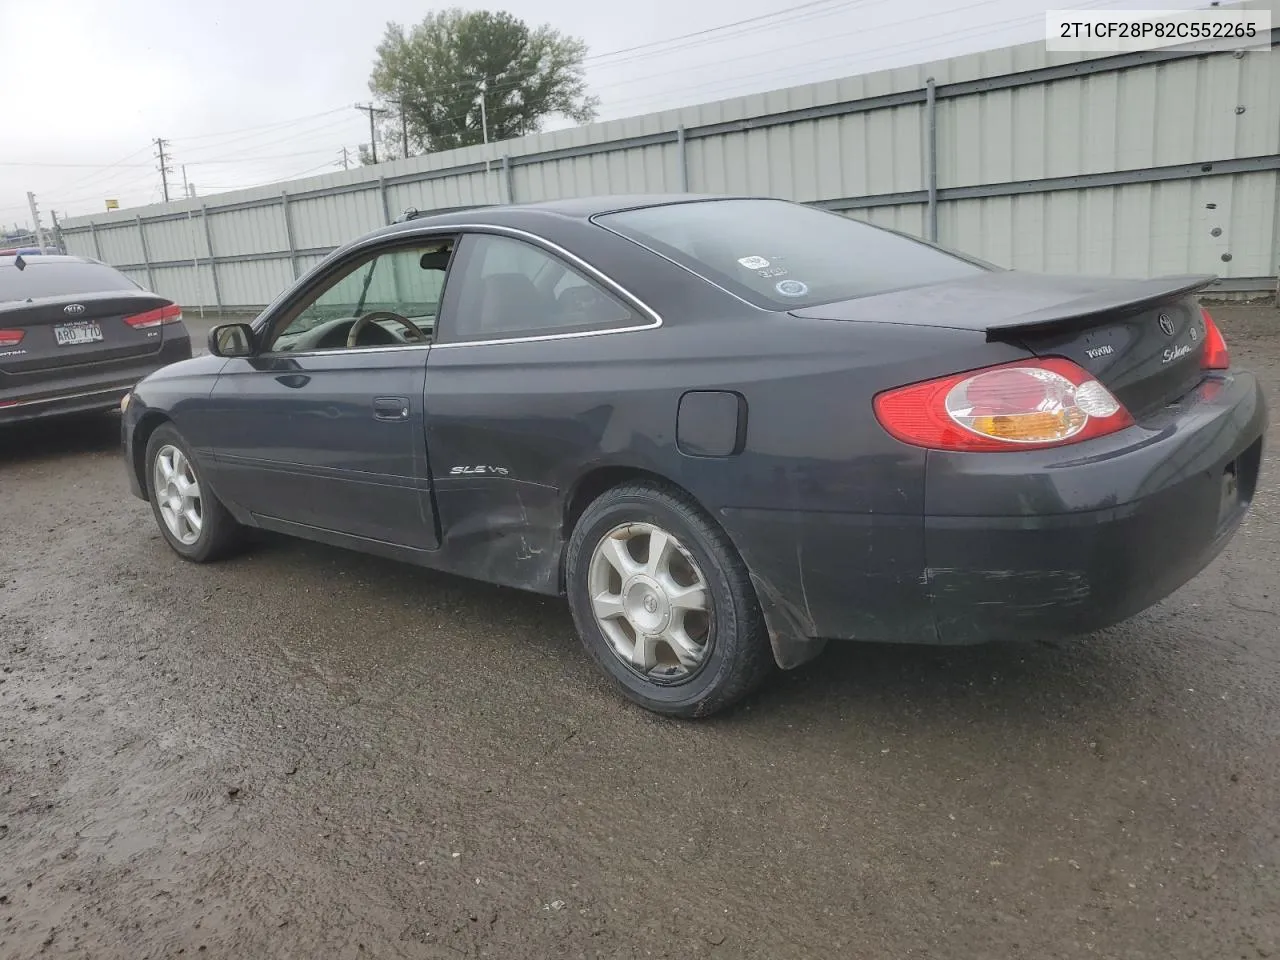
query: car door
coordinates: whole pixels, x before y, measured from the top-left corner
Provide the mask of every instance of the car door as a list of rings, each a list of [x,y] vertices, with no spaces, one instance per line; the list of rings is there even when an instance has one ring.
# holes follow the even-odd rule
[[[495,582],[547,592],[557,589],[562,487],[567,469],[629,442],[633,427],[616,410],[619,389],[636,395],[631,358],[646,366],[645,343],[620,348],[616,337],[591,335],[653,328],[659,320],[567,253],[534,242],[536,238],[494,233],[470,233],[461,238],[451,267],[438,341],[429,360],[426,388],[428,444],[431,449],[436,502],[451,570]],[[627,406],[649,415],[644,402]]]
[[[336,265],[296,299],[283,305],[260,333],[260,347],[252,357],[229,359],[212,390],[209,422],[220,493],[268,526],[295,526],[420,549],[438,547],[425,440],[423,400],[426,363],[452,241],[446,237],[367,249]]]

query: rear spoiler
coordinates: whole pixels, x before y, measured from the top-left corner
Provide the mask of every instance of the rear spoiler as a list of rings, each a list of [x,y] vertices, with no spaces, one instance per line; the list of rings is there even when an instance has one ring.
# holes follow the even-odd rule
[[[989,339],[997,339],[1003,334],[1046,330],[1067,322],[1074,327],[1091,325],[1090,321],[1116,318],[1116,316],[1134,314],[1202,290],[1219,279],[1214,275],[1183,275],[1131,281],[1127,283],[1090,292],[1078,298],[1026,313],[996,320],[984,327]]]

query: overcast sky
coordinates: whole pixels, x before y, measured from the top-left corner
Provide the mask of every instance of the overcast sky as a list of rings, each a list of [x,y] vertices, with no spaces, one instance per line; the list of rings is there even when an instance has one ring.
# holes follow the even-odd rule
[[[199,195],[332,171],[342,145],[352,150],[368,137],[367,119],[352,106],[370,96],[367,84],[376,46],[389,20],[409,24],[443,5],[411,0],[95,0],[0,0],[0,224],[29,223],[25,192],[35,191],[46,227],[51,208],[60,215],[99,212],[109,196],[127,207],[161,200],[152,138],[169,139],[179,198],[182,164]],[[1208,5],[1190,0],[1066,0],[1048,5],[1034,0],[816,0],[649,0],[642,4],[586,0],[497,0],[460,5],[472,9],[504,9],[534,25],[547,23],[589,43],[588,82],[601,101],[600,119],[610,119],[1043,39],[1045,9],[1168,9]],[[769,13],[770,19],[668,43],[664,41]]]

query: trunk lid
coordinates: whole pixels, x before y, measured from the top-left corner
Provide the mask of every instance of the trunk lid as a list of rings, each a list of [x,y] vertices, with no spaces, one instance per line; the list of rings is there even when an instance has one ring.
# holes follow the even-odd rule
[[[1147,280],[1050,276],[999,270],[974,278],[791,311],[794,315],[809,318],[955,328],[984,332],[989,340],[1014,343],[1039,356],[1062,356],[1076,362],[1112,391],[1136,419],[1152,414],[1187,393],[1203,376],[1201,365],[1205,344],[1204,316],[1193,294],[1216,279],[1211,276],[1185,276]]]
[[[20,331],[23,337],[16,343],[0,334],[0,373],[23,374],[139,358],[158,353],[163,342],[164,326],[134,328],[125,322],[125,317],[171,305],[168,299],[142,291],[112,291],[0,302],[0,331]]]

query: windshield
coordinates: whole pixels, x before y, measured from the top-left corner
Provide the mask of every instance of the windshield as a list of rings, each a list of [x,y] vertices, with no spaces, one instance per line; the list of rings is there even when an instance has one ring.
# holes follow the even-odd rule
[[[595,222],[658,252],[759,307],[788,310],[974,276],[992,269],[916,240],[819,209],[785,201],[765,199],[733,199],[670,204],[596,216]]]
[[[10,260],[0,265],[0,302],[123,290],[135,291],[141,289],[120,272],[104,264],[69,261],[51,261],[33,258],[26,260],[25,269],[19,270]]]

